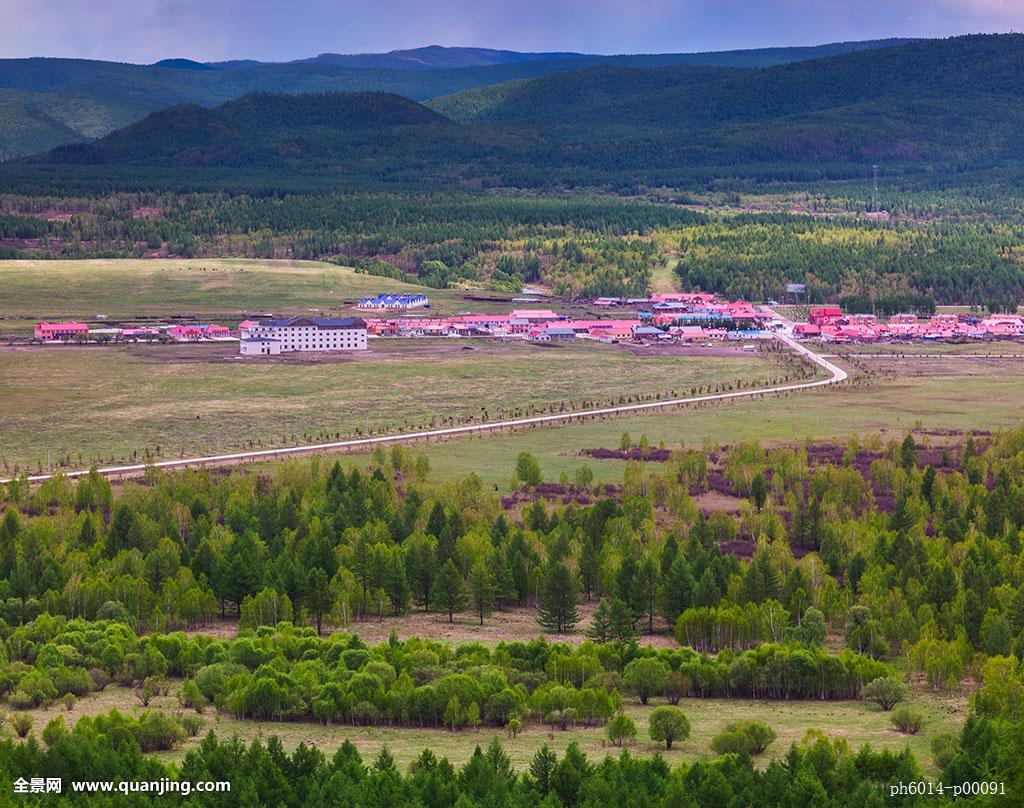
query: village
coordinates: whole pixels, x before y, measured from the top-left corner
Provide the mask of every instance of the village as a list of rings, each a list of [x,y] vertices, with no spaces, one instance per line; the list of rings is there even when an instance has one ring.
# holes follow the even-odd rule
[[[752,351],[757,341],[771,337],[775,331],[790,328],[798,340],[845,344],[1024,340],[1024,316],[1013,314],[940,313],[926,317],[900,313],[883,320],[876,315],[844,313],[838,305],[810,306],[806,321],[791,323],[772,308],[743,301],[727,301],[712,293],[661,293],[645,298],[600,298],[575,304],[573,314],[546,308],[523,308],[497,313],[465,313],[434,316],[422,310],[431,308],[426,295],[384,295],[362,298],[354,306],[357,316],[332,317],[299,315],[285,318],[244,319],[233,329],[225,325],[186,323],[114,326],[104,321],[95,326],[82,322],[40,322],[34,328],[34,343],[112,343],[153,342],[198,343],[238,341],[241,356],[266,356],[309,351],[356,351],[368,349],[368,339],[388,338],[407,339],[469,338],[549,344],[588,340],[606,343],[714,344],[739,342]]]
[[[883,321],[873,314],[844,314],[839,306],[819,306],[810,308],[807,322],[794,324],[793,333],[799,339],[858,344],[872,343],[949,342],[988,341],[1002,339],[1019,339],[1024,337],[1024,317],[1018,314],[991,314],[985,317],[969,313],[939,313],[923,319],[914,314],[896,314]]]

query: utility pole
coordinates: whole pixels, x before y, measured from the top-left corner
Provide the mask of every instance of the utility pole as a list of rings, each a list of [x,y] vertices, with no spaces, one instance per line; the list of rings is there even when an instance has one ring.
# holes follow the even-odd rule
[[[873,180],[872,193],[871,210],[874,214],[878,212],[878,165],[873,163]]]

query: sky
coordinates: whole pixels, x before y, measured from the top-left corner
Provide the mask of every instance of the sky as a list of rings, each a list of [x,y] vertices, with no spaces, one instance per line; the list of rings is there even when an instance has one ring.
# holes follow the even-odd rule
[[[325,52],[352,53],[378,52],[433,44],[474,46],[526,51],[562,50],[604,54],[707,51],[895,37],[943,37],[962,33],[1024,31],[1024,0],[355,0],[48,0],[0,0],[0,57],[59,56],[148,63],[172,56],[207,61],[248,58],[274,62],[302,58]]]

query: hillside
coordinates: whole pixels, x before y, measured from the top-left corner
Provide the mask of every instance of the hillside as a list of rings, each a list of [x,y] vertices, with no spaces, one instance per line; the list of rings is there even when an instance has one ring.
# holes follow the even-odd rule
[[[359,91],[391,92],[419,101],[483,86],[603,64],[625,67],[680,65],[718,66],[761,66],[892,44],[888,41],[841,43],[805,48],[781,48],[710,53],[601,56],[567,53],[523,53],[477,48],[442,48],[437,46],[382,54],[343,55],[326,54],[306,60],[280,64],[241,60],[210,64],[184,59],[168,59],[149,66],[77,59],[36,58],[26,59],[0,59],[0,93],[14,93],[30,98],[15,101],[28,109],[60,121],[73,130],[57,143],[100,137],[167,106],[185,103],[212,106],[252,92],[301,93]],[[11,157],[43,151],[55,145],[52,137],[5,139],[0,132],[0,148]],[[30,131],[37,126],[33,115],[10,108],[5,114],[14,126],[20,114],[28,117],[21,130]],[[78,110],[72,119],[64,113],[70,106]]]
[[[720,70],[686,67],[626,69],[603,67],[480,88],[428,102],[431,107],[460,122],[517,127],[543,133],[549,139],[566,142],[611,141],[600,148],[616,150],[623,141],[636,140],[657,160],[651,144],[660,144],[660,154],[692,165],[779,162],[809,162],[882,160],[903,163],[989,160],[1021,157],[1024,118],[1020,103],[1024,84],[1024,35],[962,37],[920,42],[755,70]]]
[[[910,100],[929,99],[955,107],[966,100],[996,98],[1019,100],[1024,72],[1024,35],[1001,35],[932,40],[755,70],[717,71],[685,67],[622,69],[603,67],[480,88],[432,100],[431,107],[461,122],[523,125],[577,131],[623,125],[667,130],[694,129],[830,110],[867,102],[888,108]]]
[[[61,164],[127,164],[184,166],[207,165],[272,165],[300,162],[314,162],[351,156],[354,149],[397,146],[405,140],[402,130],[415,129],[422,132],[436,126],[444,129],[461,128],[436,112],[400,96],[384,93],[341,93],[293,95],[257,92],[209,109],[185,103],[164,109],[90,144],[71,144],[54,150],[39,160]]]
[[[16,158],[44,148],[52,148],[61,144],[85,140],[82,136],[59,121],[23,104],[0,99],[0,161]]]

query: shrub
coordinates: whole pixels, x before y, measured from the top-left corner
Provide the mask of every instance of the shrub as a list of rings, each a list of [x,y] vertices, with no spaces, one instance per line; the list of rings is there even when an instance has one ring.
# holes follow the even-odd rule
[[[34,718],[30,715],[26,713],[16,713],[11,716],[12,726],[19,738],[25,738],[31,730],[34,724]]]
[[[151,701],[160,694],[161,690],[160,682],[154,677],[147,677],[140,687],[136,688],[135,693],[136,696],[143,707],[148,707]]]
[[[132,730],[143,752],[164,751],[172,749],[186,739],[186,733],[181,724],[173,718],[158,710],[144,710],[139,716]]]
[[[607,734],[610,741],[617,746],[622,746],[626,743],[631,743],[636,740],[637,730],[635,723],[627,716],[621,713],[612,718],[607,727]]]
[[[878,677],[867,684],[862,688],[862,698],[875,702],[885,711],[889,711],[898,703],[906,698],[908,691],[907,685],[899,677]]]
[[[729,724],[724,731],[716,736],[711,743],[711,749],[719,755],[731,753],[739,754],[744,753],[754,756],[761,754],[776,738],[776,734],[772,728],[762,722],[752,721],[737,721]]]
[[[189,737],[196,737],[206,722],[198,715],[188,714],[180,718],[179,722]]]
[[[177,695],[179,702],[183,707],[187,707],[193,709],[198,713],[202,713],[207,701],[199,689],[195,681],[191,679],[186,679],[179,690]]]
[[[915,735],[919,732],[924,722],[923,715],[917,711],[907,707],[901,707],[892,713],[890,720],[899,732],[904,734]]]
[[[20,690],[16,690],[7,697],[10,704],[14,709],[19,710],[29,709],[35,706],[34,701],[28,694]]]
[[[49,721],[43,731],[42,738],[47,747],[53,747],[67,732],[63,715],[59,715]]]
[[[68,693],[61,699],[64,706],[67,711],[71,711],[77,701],[77,697],[72,693]]]
[[[746,739],[742,732],[727,729],[716,735],[711,742],[710,747],[717,755],[734,754],[740,754],[747,751]]]
[[[945,769],[956,755],[958,746],[956,737],[952,733],[944,732],[933,737],[930,744],[931,751],[935,765],[938,769]]]
[[[690,735],[690,722],[678,707],[665,706],[654,709],[649,717],[649,733],[652,740],[656,742],[664,741],[668,750],[672,749],[673,743],[678,740],[684,740]]]
[[[110,675],[104,669],[97,667],[88,669],[88,674],[96,691],[103,691],[112,680]]]

